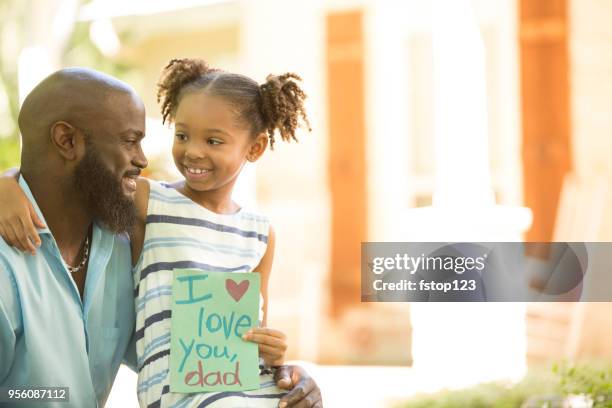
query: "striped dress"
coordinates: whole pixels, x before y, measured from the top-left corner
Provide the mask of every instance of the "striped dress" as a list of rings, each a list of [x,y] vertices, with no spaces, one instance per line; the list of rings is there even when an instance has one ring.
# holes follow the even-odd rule
[[[267,248],[269,223],[266,218],[243,209],[234,214],[217,214],[195,203],[172,188],[150,180],[150,191],[144,244],[141,256],[134,269],[136,304],[136,346],[138,361],[138,397],[141,408],[225,407],[229,408],[250,407],[276,407],[284,391],[276,387],[270,375],[260,375],[261,388],[253,391],[183,394],[171,393],[169,389],[169,362],[173,268],[197,268],[205,270],[235,272],[252,272],[259,263]]]

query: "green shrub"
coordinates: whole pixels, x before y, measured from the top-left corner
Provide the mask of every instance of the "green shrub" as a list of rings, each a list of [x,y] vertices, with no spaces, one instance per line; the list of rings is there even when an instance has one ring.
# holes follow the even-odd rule
[[[13,137],[5,138],[0,138],[0,172],[9,168],[18,166],[20,159],[20,147],[19,140]]]
[[[517,384],[496,382],[485,383],[459,390],[446,390],[434,394],[417,396],[397,408],[519,408],[523,402],[533,395],[551,395],[559,392],[558,382],[552,374],[546,372],[529,374]]]
[[[612,366],[593,363],[589,364],[571,365],[565,363],[554,364],[552,371],[534,371],[529,373],[519,382],[515,384],[499,382],[485,383],[459,390],[444,390],[434,394],[419,395],[397,406],[397,408],[520,408],[522,404],[531,398],[540,398],[544,399],[572,395],[584,395],[590,397],[593,401],[593,408],[612,408]],[[540,406],[550,406],[544,403]]]
[[[612,367],[604,365],[600,363],[582,364],[573,366],[566,363],[560,363],[553,366],[553,370],[560,378],[560,384],[562,391],[565,395],[575,394],[586,395],[590,397],[593,401],[593,408],[612,408]]]

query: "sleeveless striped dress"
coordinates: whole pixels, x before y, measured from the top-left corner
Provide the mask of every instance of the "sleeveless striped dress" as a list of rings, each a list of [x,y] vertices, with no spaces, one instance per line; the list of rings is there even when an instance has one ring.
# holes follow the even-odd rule
[[[253,391],[183,394],[171,393],[169,389],[169,362],[173,269],[190,267],[213,271],[250,272],[258,265],[267,248],[269,228],[269,222],[266,218],[243,209],[234,214],[216,214],[197,204],[174,189],[150,180],[150,191],[144,242],[141,256],[134,269],[136,304],[136,348],[138,360],[138,397],[141,408],[225,407],[229,408],[250,407],[276,407],[284,391],[276,387],[271,375],[260,375],[261,388]]]

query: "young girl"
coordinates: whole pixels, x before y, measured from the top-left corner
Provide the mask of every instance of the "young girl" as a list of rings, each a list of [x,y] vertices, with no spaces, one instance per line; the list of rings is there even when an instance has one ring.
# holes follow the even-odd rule
[[[277,388],[269,374],[261,374],[261,388],[253,391],[192,394],[170,393],[169,362],[173,268],[196,268],[208,271],[251,272],[261,273],[261,328],[251,329],[244,338],[258,344],[260,356],[267,367],[283,364],[286,345],[284,333],[266,327],[268,296],[267,288],[272,264],[275,237],[267,218],[242,208],[232,200],[232,191],[237,178],[245,163],[258,161],[270,142],[272,148],[276,129],[283,140],[296,139],[295,132],[300,122],[308,124],[303,105],[305,95],[295,81],[300,79],[295,73],[268,77],[266,83],[260,85],[246,76],[209,68],[204,61],[191,59],[174,59],[165,67],[158,85],[158,100],[161,104],[163,121],[174,122],[175,132],[172,152],[175,164],[185,179],[170,185],[142,179],[138,179],[136,195],[137,219],[131,237],[136,303],[136,348],[138,360],[138,397],[141,407],[276,407],[283,391]]]

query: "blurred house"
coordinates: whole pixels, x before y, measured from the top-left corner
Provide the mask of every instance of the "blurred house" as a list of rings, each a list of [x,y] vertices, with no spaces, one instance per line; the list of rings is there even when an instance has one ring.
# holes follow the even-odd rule
[[[287,332],[290,343],[289,357],[322,363],[409,365],[438,351],[452,340],[478,339],[490,348],[468,358],[477,369],[500,364],[517,365],[498,374],[519,374],[525,365],[561,358],[612,358],[608,339],[612,336],[610,304],[585,304],[481,305],[472,309],[499,326],[475,323],[466,330],[450,325],[441,333],[449,338],[429,338],[426,351],[421,344],[413,348],[414,330],[443,321],[443,315],[460,305],[439,308],[436,315],[423,304],[415,321],[408,304],[368,304],[360,302],[360,243],[364,241],[399,241],[431,234],[423,225],[400,222],[410,209],[432,205],[436,188],[435,105],[431,3],[420,0],[207,1],[95,0],[80,8],[79,23],[91,25],[91,38],[112,59],[123,61],[134,67],[128,79],[144,98],[149,118],[147,147],[154,172],[164,178],[173,176],[168,156],[172,132],[161,125],[154,87],[162,67],[173,57],[199,57],[220,68],[247,74],[262,82],[268,73],[297,72],[304,80],[313,133],[301,132],[299,145],[278,144],[245,174],[240,193],[272,218],[278,238],[272,282],[269,324]],[[612,87],[605,75],[612,71],[612,3],[596,0],[473,0],[473,4],[484,46],[486,109],[482,119],[488,134],[488,145],[484,151],[496,204],[531,208],[534,220],[525,240],[606,241],[612,236],[612,217],[605,213],[612,205],[611,119]],[[445,363],[464,370],[462,359]],[[501,235],[492,233],[479,239],[495,239]],[[508,337],[502,344],[490,340]],[[465,165],[458,157],[457,170]]]

